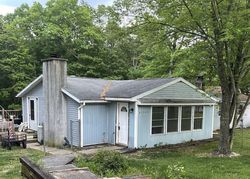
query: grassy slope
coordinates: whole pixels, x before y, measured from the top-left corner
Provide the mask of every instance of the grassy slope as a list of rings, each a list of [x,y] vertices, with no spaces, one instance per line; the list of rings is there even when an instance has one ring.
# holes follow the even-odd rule
[[[137,172],[144,171],[148,167],[154,167],[160,169],[165,168],[169,165],[180,163],[184,166],[187,173],[187,178],[209,178],[218,179],[222,178],[229,179],[250,178],[250,129],[244,129],[243,136],[244,141],[242,146],[242,134],[240,130],[236,131],[234,143],[234,151],[241,154],[241,157],[229,158],[216,158],[206,157],[206,154],[212,151],[217,148],[218,142],[213,142],[194,147],[188,147],[179,149],[175,151],[169,151],[162,149],[145,150],[141,155],[136,157],[130,158],[130,166],[136,169]]]
[[[10,179],[21,178],[20,171],[21,173],[21,165],[19,161],[19,157],[24,156],[26,156],[33,161],[37,161],[44,155],[42,152],[35,150],[29,149],[25,149],[18,147],[12,147],[12,150],[7,150],[0,147],[0,178],[6,179]]]

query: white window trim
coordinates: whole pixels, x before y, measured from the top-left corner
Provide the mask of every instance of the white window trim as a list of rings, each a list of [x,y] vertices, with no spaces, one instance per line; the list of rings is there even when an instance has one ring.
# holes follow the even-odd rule
[[[173,105],[168,105],[170,106],[162,106],[164,109],[164,118],[163,133],[156,134],[152,134],[152,111],[155,106],[151,106],[150,111],[151,120],[150,121],[150,136],[160,136],[170,134],[186,133],[189,132],[198,132],[204,130],[204,119],[205,115],[204,111],[205,107],[206,106],[202,105],[203,112],[202,119],[202,129],[194,129],[194,122],[195,106],[197,106],[198,105],[191,106],[191,129],[189,130],[181,131],[181,127],[182,113],[182,106],[178,106],[178,131],[169,132],[167,131],[168,115],[168,107]],[[155,107],[159,107],[161,106],[157,106]]]
[[[205,118],[204,108],[206,107],[202,106],[203,113],[202,118],[202,128],[200,129],[194,129],[194,127],[192,131],[202,131],[204,128],[204,116]],[[194,108],[193,117],[193,121],[194,119],[195,109]],[[194,123],[193,122],[193,124],[194,124]]]
[[[150,135],[154,136],[161,135],[165,135],[166,133],[166,131],[164,130],[166,130],[165,126],[166,122],[166,114],[165,116],[166,112],[166,106],[151,106],[150,114],[151,118],[150,123]],[[152,113],[153,107],[163,107],[164,109],[164,116],[163,123],[164,121],[163,126],[163,133],[152,134],[152,119],[153,121],[152,117]]]
[[[184,130],[182,131],[181,129],[181,125],[180,128],[180,132],[187,132],[192,131],[193,131],[193,127],[192,129],[193,125],[193,121],[195,120],[192,119],[194,115],[193,110],[194,106],[190,106],[191,108],[191,123],[190,130]],[[180,106],[181,108],[181,122],[182,120],[182,107],[184,106]]]
[[[177,123],[178,126],[177,131],[168,132],[166,128],[166,134],[177,134],[181,132],[180,129],[180,106],[170,105],[167,107],[171,106],[176,107],[178,107],[178,120],[177,118],[178,124]],[[166,118],[166,124],[168,122],[168,118]],[[168,115],[168,109],[167,111],[167,117]]]

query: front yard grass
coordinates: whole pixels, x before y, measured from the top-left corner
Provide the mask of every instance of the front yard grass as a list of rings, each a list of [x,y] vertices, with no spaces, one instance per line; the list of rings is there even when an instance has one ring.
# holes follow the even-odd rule
[[[184,167],[185,173],[185,178],[200,179],[245,179],[250,178],[250,129],[244,129],[243,133],[238,129],[235,134],[234,145],[233,151],[240,154],[240,156],[231,158],[221,157],[212,157],[208,155],[214,150],[217,149],[218,141],[210,142],[198,145],[199,146],[191,146],[174,149],[159,148],[151,149],[144,149],[137,152],[133,154],[126,154],[126,155],[130,169],[126,173],[116,174],[119,176],[125,175],[129,176],[134,175],[149,175],[154,176],[155,172],[167,170],[168,166],[179,165]],[[89,161],[84,159],[77,161],[78,166],[84,166],[88,165]],[[91,164],[89,167],[91,168]]]
[[[37,150],[29,149],[25,149],[18,147],[12,147],[12,150],[2,149],[4,148],[0,147],[0,178],[3,179],[17,179],[21,178],[21,165],[19,161],[19,157],[24,156],[26,156],[33,161],[36,162],[45,155],[44,154],[44,153]]]

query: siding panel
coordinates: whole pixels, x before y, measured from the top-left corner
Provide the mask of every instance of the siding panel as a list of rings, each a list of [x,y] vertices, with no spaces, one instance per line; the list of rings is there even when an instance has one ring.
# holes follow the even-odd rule
[[[107,118],[108,114],[107,105],[105,104],[88,104],[84,106],[83,117],[83,144],[86,145],[92,145],[97,144],[106,143],[108,142],[107,138],[108,140],[107,125],[108,127]]]
[[[39,98],[39,102],[38,107],[39,105],[38,114],[38,119],[39,123],[38,125],[43,123],[45,119],[44,120],[45,104],[43,90],[42,82],[41,82],[28,93],[26,94],[25,95],[22,99],[22,107],[23,113],[22,111],[23,117],[23,121],[27,121],[28,120],[27,115],[27,97],[37,97]]]
[[[143,99],[195,99],[210,99],[196,90],[194,89],[182,82],[179,82],[164,88],[158,91],[148,95],[142,98]]]
[[[113,102],[107,105],[108,111],[108,115],[107,122],[108,127],[107,131],[108,135],[108,143],[113,144],[115,144],[115,129],[116,119],[116,115],[117,103],[115,102]]]
[[[79,103],[76,102],[70,98],[66,96],[67,106],[67,137],[71,144],[76,145],[74,146],[79,146],[80,144],[80,121],[78,119],[78,111]]]

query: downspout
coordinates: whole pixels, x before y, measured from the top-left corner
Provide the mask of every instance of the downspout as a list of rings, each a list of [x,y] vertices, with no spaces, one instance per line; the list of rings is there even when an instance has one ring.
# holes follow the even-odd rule
[[[139,124],[138,120],[138,116],[139,118],[138,113],[138,101],[135,102],[135,106],[134,115],[135,115],[134,118],[134,148],[138,148],[138,122]]]
[[[78,111],[80,123],[80,147],[83,147],[83,107],[85,106],[85,102],[83,100],[82,104],[80,103],[81,104],[78,108]]]

